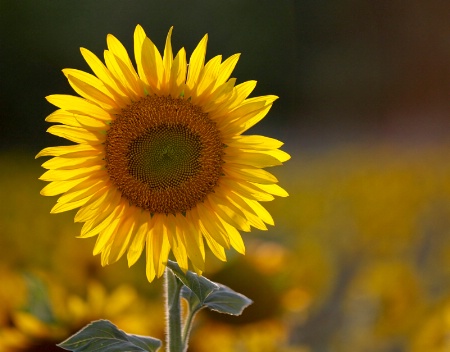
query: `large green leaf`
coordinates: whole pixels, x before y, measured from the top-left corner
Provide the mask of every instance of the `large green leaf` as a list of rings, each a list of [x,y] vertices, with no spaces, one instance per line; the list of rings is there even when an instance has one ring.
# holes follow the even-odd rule
[[[75,334],[57,346],[69,351],[76,352],[96,352],[100,351],[105,352],[156,352],[161,346],[161,341],[157,339],[149,337],[128,334],[118,328],[108,320],[99,320],[91,323]]]
[[[204,305],[210,309],[218,312],[223,313],[234,315],[241,315],[244,309],[253,303],[250,299],[243,295],[233,290],[222,284],[217,284],[219,285],[219,289],[211,293],[205,300]]]
[[[209,295],[214,291],[219,290],[219,285],[202,276],[198,276],[198,275],[190,271],[184,273],[178,265],[178,264],[172,261],[168,261],[167,265],[183,284],[187,287],[196,295],[198,299],[202,304]]]

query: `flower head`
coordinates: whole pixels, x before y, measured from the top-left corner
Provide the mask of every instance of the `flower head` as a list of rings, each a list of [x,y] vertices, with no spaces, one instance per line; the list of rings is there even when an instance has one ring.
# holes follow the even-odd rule
[[[51,212],[56,213],[79,208],[74,221],[84,222],[80,237],[98,236],[93,255],[101,254],[102,266],[115,262],[126,252],[130,267],[136,262],[145,248],[147,260],[146,272],[149,281],[162,275],[171,251],[182,270],[187,270],[190,264],[199,274],[204,270],[205,242],[218,259],[226,260],[225,250],[231,247],[243,254],[245,250],[239,231],[250,231],[251,226],[265,231],[267,224],[273,224],[272,217],[259,202],[273,200],[273,195],[288,196],[277,184],[277,179],[263,168],[278,165],[289,159],[289,155],[278,149],[283,143],[269,137],[242,134],[267,114],[277,96],[248,97],[256,85],[255,80],[236,85],[236,79],[230,77],[239,57],[238,53],[223,61],[219,54],[205,64],[207,34],[200,42],[187,62],[184,47],[173,57],[170,28],[162,56],[139,24],[134,34],[135,69],[124,46],[112,35],[107,36],[107,49],[104,54],[105,65],[89,50],[82,48],[81,53],[95,75],[72,69],[63,70],[71,86],[81,97],[66,95],[51,95],[46,99],[60,109],[47,117],[46,121],[60,123],[49,128],[48,132],[72,141],[75,145],[45,148],[37,156],[54,156],[42,165],[47,171],[39,179],[50,182],[40,193],[47,196],[62,194]]]

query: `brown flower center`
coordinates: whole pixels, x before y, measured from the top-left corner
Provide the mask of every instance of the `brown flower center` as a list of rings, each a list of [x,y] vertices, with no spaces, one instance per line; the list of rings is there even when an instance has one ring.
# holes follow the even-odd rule
[[[170,97],[148,96],[126,107],[112,124],[107,134],[105,146],[107,170],[113,182],[131,204],[154,213],[183,213],[194,207],[213,191],[222,172],[223,145],[216,124],[198,107],[183,99],[175,99]]]

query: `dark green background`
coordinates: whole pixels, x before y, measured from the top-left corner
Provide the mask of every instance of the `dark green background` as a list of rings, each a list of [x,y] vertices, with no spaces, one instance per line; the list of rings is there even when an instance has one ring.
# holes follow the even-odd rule
[[[275,94],[281,97],[269,115],[253,132],[268,134],[287,141],[287,149],[293,150],[297,147],[324,146],[382,138],[417,141],[447,138],[449,129],[450,97],[450,1],[418,1],[294,0],[160,1],[32,1],[0,0],[1,41],[0,148],[37,151],[44,146],[63,143],[44,132],[48,125],[43,119],[55,109],[43,99],[47,95],[57,93],[73,94],[60,69],[68,67],[90,71],[78,51],[81,46],[88,48],[101,57],[106,46],[106,34],[111,33],[120,39],[131,53],[133,32],[136,24],[140,23],[162,51],[168,28],[174,25],[173,46],[175,51],[184,45],[189,55],[202,36],[209,32],[208,59],[220,53],[226,57],[238,51],[243,54],[233,76],[240,82],[251,79],[259,81],[254,95]]]

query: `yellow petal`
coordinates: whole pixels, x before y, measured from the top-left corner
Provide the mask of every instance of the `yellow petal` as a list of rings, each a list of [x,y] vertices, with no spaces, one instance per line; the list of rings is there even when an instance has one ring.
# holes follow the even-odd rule
[[[201,72],[197,82],[195,91],[195,95],[192,96],[192,100],[194,104],[201,101],[200,98],[202,95],[206,95],[211,92],[216,82],[217,77],[219,73],[220,65],[222,58],[221,54],[216,56],[207,63]]]
[[[201,72],[204,66],[205,57],[208,38],[208,35],[205,35],[194,50],[190,58],[189,62],[189,66],[186,85],[189,90],[193,91],[198,79]]]
[[[279,97],[273,96],[267,96],[266,106],[260,111],[256,114],[253,115],[249,114],[239,119],[238,123],[234,124],[231,129],[227,130],[227,134],[231,135],[233,134],[237,135],[244,132],[253,126],[266,116],[266,115],[272,106],[272,102]]]
[[[104,193],[108,187],[105,187],[105,183],[103,180],[97,181],[99,180],[92,180],[90,184],[86,181],[79,185],[74,187],[70,192],[67,192],[62,196],[58,199],[58,202],[63,203],[74,202],[99,192]]]
[[[150,233],[147,235],[146,248],[146,276],[148,281],[151,282],[155,279],[156,273],[155,268],[152,257],[153,253],[153,248],[152,243],[150,238],[151,234]]]
[[[120,198],[120,192],[116,191],[116,190],[112,188],[110,183],[106,191],[100,194],[96,194],[89,203],[80,208],[75,216],[74,221],[77,222],[87,222],[92,220],[92,226],[96,220],[93,219],[98,219],[99,222],[101,218],[105,219],[108,214],[108,209],[114,209],[118,205]]]
[[[252,152],[245,152],[232,148],[225,148],[225,154],[223,158],[225,162],[229,163],[238,164],[245,166],[249,166],[259,168],[264,168],[273,166],[282,165],[282,164],[278,159],[273,156],[264,153]]]
[[[75,113],[69,113],[61,109],[59,109],[54,112],[46,117],[45,120],[46,122],[57,123],[61,123],[66,125],[78,127],[82,127],[75,117]],[[97,120],[95,120],[99,122],[101,121]]]
[[[225,230],[221,223],[216,216],[212,210],[207,208],[205,203],[200,203],[192,210],[193,212],[198,211],[198,216],[202,230],[205,230],[214,240],[216,242],[223,247],[228,249],[230,246],[228,235]]]
[[[232,110],[241,105],[254,89],[256,87],[257,81],[251,80],[252,81],[247,81],[240,84],[234,87],[233,94],[234,92],[233,99],[234,100],[231,100],[227,106],[228,109]]]
[[[113,75],[101,61],[98,57],[87,49],[80,48],[82,55],[94,73],[104,84],[108,90],[113,96],[116,101],[121,103],[120,106],[128,105],[132,102],[127,95],[127,91],[123,86]]]
[[[150,39],[146,37],[143,42],[142,49],[142,57],[141,59],[144,73],[148,83],[154,92],[160,89],[164,71],[164,68],[162,60],[161,55],[156,47]]]
[[[235,88],[233,82],[231,94],[226,97],[220,98],[221,104],[214,109],[208,106],[208,104],[204,111],[211,111],[212,115],[211,119],[216,117],[214,116],[221,116],[225,115],[230,111],[235,109],[240,106],[255,88],[256,84],[256,81],[249,81],[239,84]],[[227,82],[235,81],[235,79],[231,79]]]
[[[69,170],[49,170],[44,173],[39,179],[46,181],[58,181],[78,179],[87,176],[95,175],[100,172],[104,167],[103,165],[96,165],[91,167]]]
[[[184,245],[184,241],[183,234],[181,230],[177,225],[178,221],[176,217],[172,214],[168,214],[167,217],[168,240],[176,261],[182,270],[185,272],[188,270],[188,259],[186,250]]]
[[[52,134],[72,141],[76,143],[80,143],[99,144],[104,142],[106,138],[106,134],[99,133],[97,132],[89,131],[83,128],[79,128],[70,126],[60,125],[53,125],[47,129],[47,132]]]
[[[143,88],[139,87],[138,79],[136,73],[132,73],[129,69],[119,57],[115,56],[111,51],[105,50],[104,55],[105,62],[108,68],[113,74],[115,78],[119,81],[124,88],[131,101],[137,101],[144,93]]]
[[[265,170],[256,168],[250,169],[241,168],[237,165],[230,164],[227,163],[223,165],[224,173],[229,176],[238,179],[242,179],[247,181],[254,182],[262,184],[272,184],[278,182],[277,178],[270,173]]]
[[[108,260],[108,264],[113,263],[120,259],[127,249],[136,231],[136,220],[138,217],[137,212],[141,210],[134,207],[129,207],[128,211],[124,215],[118,229],[111,247]]]
[[[105,211],[103,214],[101,214],[96,218],[84,224],[81,230],[81,235],[78,237],[85,238],[94,236],[105,229],[113,220],[120,217],[124,210],[124,203],[119,203],[110,213]]]
[[[98,146],[86,144],[77,144],[75,145],[64,146],[54,147],[49,147],[45,148],[38,153],[35,158],[43,156],[61,156],[63,155],[68,157],[73,156],[77,157],[84,156],[97,155],[103,153],[102,146]]]
[[[164,273],[166,266],[167,266],[168,258],[170,251],[170,245],[168,241],[168,237],[163,235],[162,239],[161,250],[161,254],[157,263],[155,263],[156,267],[156,274],[158,278],[162,276]]]
[[[138,260],[141,255],[143,251],[148,231],[148,223],[149,219],[145,222],[145,215],[149,216],[148,212],[144,212],[141,215],[141,223],[133,240],[128,250],[127,254],[128,266],[131,267]]]
[[[118,231],[118,226],[121,220],[120,218],[115,218],[109,223],[107,225],[103,230],[99,232],[93,251],[94,256],[100,253],[105,247],[108,243],[109,242],[113,242],[115,233]],[[107,264],[108,264],[107,259],[106,261],[102,260],[102,265]]]
[[[242,197],[246,203],[250,205],[253,210],[257,215],[260,219],[261,219],[266,223],[270,225],[274,225],[274,222],[272,217],[268,211],[257,201]]]
[[[167,263],[170,246],[168,240],[167,226],[166,222],[167,220],[165,214],[155,214],[152,220],[154,221],[154,226],[152,230],[152,235],[150,239],[152,243],[153,252],[152,254],[152,258],[146,258],[153,261],[155,273],[158,278],[163,274]]]
[[[102,91],[86,82],[72,75],[67,76],[69,83],[76,92],[83,97],[88,100],[93,102],[98,105],[103,109],[112,114],[119,113],[120,109],[116,102]]]
[[[40,194],[44,196],[52,196],[60,194],[66,192],[75,186],[84,181],[89,178],[88,177],[84,177],[86,178],[82,178],[68,181],[55,181],[48,184],[40,191]]]
[[[143,81],[148,85],[149,83],[145,74],[145,72],[143,68],[142,55],[142,49],[144,40],[146,36],[145,32],[142,27],[143,26],[137,25],[134,32],[134,54],[137,68],[138,74],[142,81]]]
[[[92,194],[88,196],[79,200],[73,202],[63,203],[58,203],[51,209],[50,213],[55,214],[53,213],[58,213],[63,212],[77,208],[85,204],[93,195]]]
[[[74,77],[87,84],[95,88],[99,91],[100,91],[105,95],[114,100],[114,96],[111,93],[106,87],[104,83],[98,78],[86,72],[80,70],[74,69],[67,69],[67,68],[62,70],[67,79],[70,76]]]
[[[173,55],[171,41],[171,37],[173,29],[173,27],[171,27],[168,33],[166,40],[164,51],[163,59],[164,73],[162,83],[162,89],[163,87],[162,93],[164,94],[168,94],[170,86],[171,78],[173,79],[171,76],[171,72],[173,60]]]
[[[267,193],[256,187],[252,184],[245,181],[236,181],[229,178],[223,177],[220,181],[220,185],[224,184],[231,189],[232,189],[237,193],[246,197],[247,198],[252,199],[258,201],[270,201],[274,199],[272,195]]]
[[[239,59],[240,55],[241,54],[235,54],[228,58],[221,64],[217,78],[214,89],[215,88],[217,88],[228,80],[236,65]]]
[[[225,143],[238,148],[249,149],[268,150],[277,149],[281,147],[284,143],[276,139],[264,136],[256,135],[242,135],[238,136],[234,136],[228,140],[224,141]]]
[[[245,254],[245,247],[244,243],[240,234],[235,228],[224,221],[223,224],[230,237],[230,243],[231,245],[237,252],[241,254]]]
[[[211,236],[208,232],[204,232],[204,230],[202,230],[203,235],[208,246],[214,255],[220,260],[225,262],[226,260],[226,255],[223,247],[218,244]]]
[[[208,101],[203,102],[203,111],[209,113],[211,120],[216,120],[219,116],[219,118],[223,117],[225,110],[230,111],[227,108],[231,102],[235,99],[235,95],[234,86],[236,81],[237,80],[233,78],[228,81],[220,86],[212,92],[208,100]]]
[[[199,221],[194,222],[192,215],[190,211],[188,211],[185,217],[181,214],[177,214],[177,231],[179,230],[183,232],[184,240],[184,244],[188,255],[193,265],[204,271],[205,259],[205,252],[203,240],[200,230],[195,224]]]
[[[250,227],[246,219],[237,213],[233,211],[229,208],[219,203],[217,197],[214,195],[210,195],[207,200],[210,207],[220,218],[232,226],[237,228],[243,231],[248,232],[250,231]]]
[[[60,109],[46,117],[45,121],[50,122],[57,123],[61,123],[69,126],[85,128],[89,130],[101,130],[105,131],[109,129],[109,125],[102,121],[89,117],[89,116],[72,113]]]
[[[135,73],[134,68],[130,59],[127,51],[120,41],[114,36],[108,33],[107,38],[107,42],[108,50],[112,53],[124,63],[130,72],[131,73]]]
[[[105,131],[109,130],[110,126],[110,125],[106,123],[87,116],[76,114],[74,114],[74,117],[80,125],[80,126],[85,128],[88,130],[101,131]]]
[[[50,169],[71,169],[83,167],[87,167],[95,165],[104,164],[103,156],[99,155],[98,156],[94,156],[78,158],[55,157],[45,162],[41,165],[43,168]]]
[[[101,255],[101,266],[103,267],[109,264],[109,258],[110,252],[114,237],[110,237],[109,241],[108,241],[103,249],[102,248]]]
[[[276,184],[268,184],[252,183],[256,186],[264,191],[268,193],[282,197],[286,197],[289,195],[288,194],[283,188]]]
[[[274,150],[261,151],[261,152],[272,156],[279,160],[281,162],[285,162],[291,158],[291,156],[287,153],[281,150],[276,149]]]
[[[261,230],[267,230],[267,228],[262,220],[257,216],[255,211],[245,202],[243,198],[237,195],[230,190],[227,190],[223,195],[226,199],[236,209],[243,213],[244,217],[248,220],[251,225]]]
[[[237,203],[233,201],[230,197],[229,189],[224,187],[222,188],[218,187],[220,188],[217,188],[214,194],[210,194],[209,196],[213,198],[215,203],[221,208],[229,214],[230,212],[235,214],[241,217],[246,220],[247,220],[242,208],[239,207]]]
[[[172,76],[171,82],[172,84],[170,88],[170,93],[174,98],[178,98],[183,91],[185,87],[184,88],[185,83],[187,70],[186,53],[183,47],[177,54],[172,64],[171,73],[171,78]]]
[[[226,262],[226,257],[225,252],[223,246],[216,241],[217,236],[214,232],[215,229],[213,227],[212,232],[204,226],[204,224],[200,218],[198,213],[194,207],[190,212],[192,218],[199,224],[199,228],[207,244],[215,256],[221,260]],[[220,241],[223,242],[223,240]],[[214,238],[213,236],[214,233]],[[229,248],[229,243],[228,246]]]
[[[113,117],[106,111],[100,107],[82,98],[74,96],[68,95],[56,94],[45,97],[52,104],[64,110],[71,112],[78,113],[83,115],[87,115],[98,119],[104,121],[112,121]]]
[[[242,124],[242,122],[252,118],[254,116],[255,116],[265,109],[265,101],[256,101],[248,104],[244,104],[231,111],[227,111],[224,115],[215,117],[215,120],[219,122],[222,126],[219,126],[223,133],[230,134],[235,134],[233,131],[238,129]],[[230,133],[226,131],[231,130]]]

